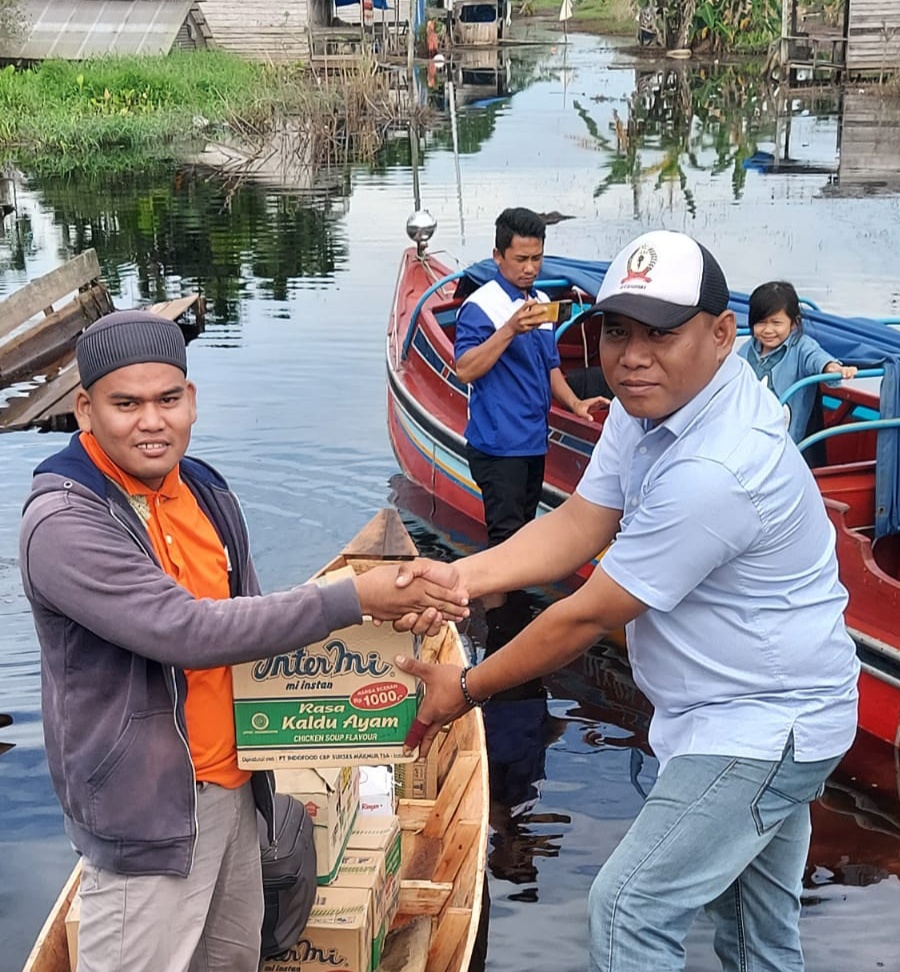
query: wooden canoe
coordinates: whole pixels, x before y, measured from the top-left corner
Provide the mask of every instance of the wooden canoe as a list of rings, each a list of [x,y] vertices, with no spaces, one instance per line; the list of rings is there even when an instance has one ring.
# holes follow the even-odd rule
[[[400,799],[398,809],[402,832],[402,851],[400,905],[379,966],[380,972],[466,972],[484,945],[480,933],[485,884],[489,799],[485,735],[480,710],[473,710],[454,722],[442,736],[438,754],[436,799]],[[319,574],[349,565],[359,574],[386,561],[407,560],[416,556],[415,547],[395,510],[382,510]],[[77,890],[81,863],[77,863],[52,908],[22,972],[70,972],[65,919]],[[436,637],[424,639],[423,657],[465,665],[468,661],[465,648],[454,625],[450,624]]]

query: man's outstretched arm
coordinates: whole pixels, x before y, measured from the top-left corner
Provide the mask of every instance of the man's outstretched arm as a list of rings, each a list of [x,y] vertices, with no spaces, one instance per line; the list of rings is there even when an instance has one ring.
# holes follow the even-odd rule
[[[646,606],[605,574],[601,565],[579,590],[550,606],[505,646],[466,673],[466,689],[476,704],[497,693],[553,672],[575,659],[600,638],[622,626],[646,610]],[[443,664],[437,665],[399,657],[396,664],[424,681],[426,694],[406,744],[412,750],[419,744],[421,756],[426,754],[433,738],[442,726],[467,711],[469,704],[462,691],[460,666]]]
[[[404,587],[420,576],[443,588],[460,588],[470,599],[491,593],[505,592],[565,579],[602,552],[614,538],[619,526],[621,511],[599,506],[574,493],[559,508],[525,525],[504,543],[450,564],[421,560],[402,565],[398,573],[397,583]]]

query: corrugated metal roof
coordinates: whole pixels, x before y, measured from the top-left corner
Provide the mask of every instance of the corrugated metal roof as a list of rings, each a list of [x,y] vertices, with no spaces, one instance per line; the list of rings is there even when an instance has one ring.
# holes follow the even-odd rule
[[[20,37],[0,39],[0,57],[39,60],[54,58],[77,60],[105,54],[153,54],[168,53],[193,4],[191,0],[23,0],[18,7],[27,24]]]

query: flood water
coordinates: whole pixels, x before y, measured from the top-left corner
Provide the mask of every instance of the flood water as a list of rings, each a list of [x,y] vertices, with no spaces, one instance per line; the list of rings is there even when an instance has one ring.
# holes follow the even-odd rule
[[[374,165],[352,167],[312,197],[262,186],[230,187],[182,169],[131,180],[18,181],[13,191],[17,210],[0,228],[0,297],[93,245],[119,308],[203,289],[209,304],[208,329],[189,347],[190,374],[199,387],[199,417],[191,450],[219,467],[242,497],[263,587],[270,590],[301,581],[332,556],[380,507],[396,502],[424,550],[447,555],[479,544],[479,531],[431,507],[427,498],[404,482],[388,443],[385,412],[384,335],[414,182],[408,143],[399,138]],[[718,254],[733,289],[749,290],[767,278],[788,278],[825,309],[874,316],[900,315],[900,203],[884,173],[874,179],[848,156],[854,122],[835,98],[796,99],[787,118],[776,118],[771,98],[748,69],[631,64],[610,40],[572,35],[568,46],[535,45],[507,51],[498,71],[489,65],[456,91],[458,155],[447,118],[422,140],[419,177],[421,200],[440,223],[433,245],[464,262],[490,254],[495,214],[512,204],[575,217],[549,227],[546,252],[607,259],[634,234],[659,226],[690,232]],[[634,817],[657,771],[645,738],[650,709],[632,684],[622,650],[602,645],[547,682],[548,696],[500,703],[491,714],[493,787],[488,968],[502,972],[586,967],[586,895],[594,874]],[[38,652],[17,569],[17,517],[35,464],[65,441],[62,435],[27,432],[0,436],[0,709],[16,718],[0,739],[16,746],[0,757],[0,972],[16,972],[75,858],[64,837],[42,750]],[[896,753],[861,739],[816,807],[801,926],[810,971],[900,970],[896,920],[900,904],[900,804]],[[690,934],[688,969],[715,970],[710,925],[700,919]],[[439,112],[450,100],[439,74],[426,96]]]

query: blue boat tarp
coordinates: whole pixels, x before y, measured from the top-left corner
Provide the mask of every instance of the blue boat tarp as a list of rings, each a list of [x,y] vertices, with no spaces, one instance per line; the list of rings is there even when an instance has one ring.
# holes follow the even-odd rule
[[[885,419],[900,418],[900,332],[882,323],[861,318],[843,318],[818,311],[804,312],[804,330],[839,360],[863,368],[884,368],[880,389],[880,418]],[[878,431],[876,451],[875,516],[875,538],[900,532],[900,429],[889,428]]]
[[[564,279],[592,296],[596,296],[609,264],[608,262],[598,262],[544,255],[540,277],[544,279]],[[497,271],[497,264],[491,259],[486,259],[472,265],[465,270],[466,276],[479,286],[494,278]]]
[[[885,419],[900,418],[900,332],[878,321],[864,318],[845,318],[804,307],[804,330],[839,360],[863,368],[883,368],[885,373],[880,388],[880,418]],[[878,432],[876,459],[876,537],[900,532],[900,429],[883,429]],[[545,279],[564,279],[589,294],[596,295],[608,267],[608,262],[580,260],[548,255],[544,257],[540,278]],[[491,258],[469,266],[464,274],[478,286],[495,277],[496,265]],[[747,324],[748,295],[733,291],[729,307],[735,311],[739,324]]]

